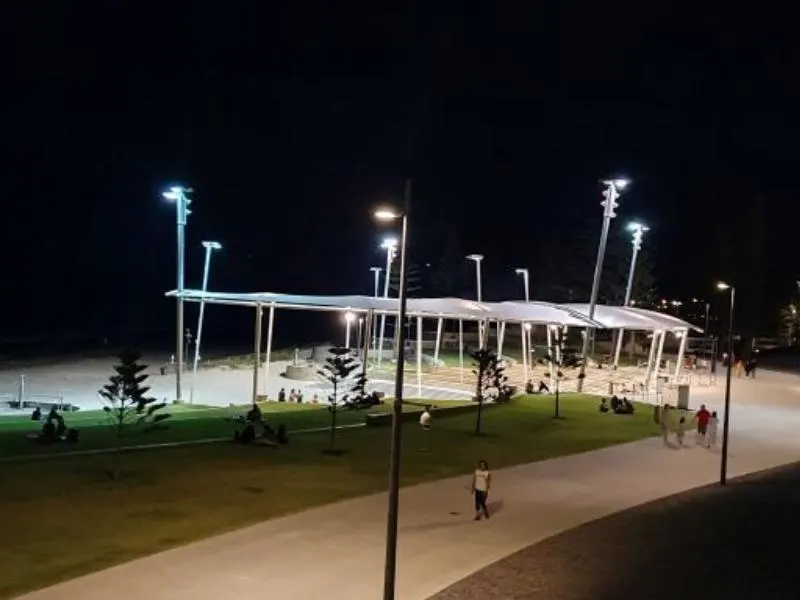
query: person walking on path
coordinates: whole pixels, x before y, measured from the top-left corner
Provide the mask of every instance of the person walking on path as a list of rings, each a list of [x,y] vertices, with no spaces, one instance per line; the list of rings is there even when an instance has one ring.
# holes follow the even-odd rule
[[[677,441],[679,446],[684,446],[683,442],[686,428],[686,421],[685,416],[681,415],[678,424],[676,428],[676,435]]]
[[[694,416],[694,421],[696,421],[696,442],[698,445],[706,441],[706,437],[708,425],[711,415],[711,413],[707,410],[705,405],[703,404]]]
[[[664,404],[659,416],[659,424],[661,435],[662,440],[664,445],[668,445],[669,427],[669,423],[671,411],[671,408],[669,404]]]
[[[484,515],[488,520],[490,516],[486,504],[491,483],[491,475],[488,464],[485,460],[481,460],[473,474],[472,485],[471,487],[474,498],[475,514],[474,520],[479,521]]]
[[[718,419],[717,412],[713,411],[710,416],[706,433],[706,437],[705,442],[706,448],[712,449],[716,444],[718,424]]]

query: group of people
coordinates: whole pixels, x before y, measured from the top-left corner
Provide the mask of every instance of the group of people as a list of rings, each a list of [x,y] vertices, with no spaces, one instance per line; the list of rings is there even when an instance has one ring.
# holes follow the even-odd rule
[[[609,402],[605,398],[601,398],[599,408],[599,412],[604,413],[612,412],[615,414],[619,414],[630,415],[634,414],[635,406],[626,397],[620,398],[614,394]]]
[[[49,411],[43,422],[41,432],[33,436],[37,440],[49,443],[60,441],[77,441],[78,433],[76,429],[68,429],[64,418],[58,411],[54,405]],[[41,422],[42,420],[42,413],[41,408],[37,406],[31,414],[31,420]]]
[[[678,445],[683,447],[686,431],[694,424],[696,428],[696,443],[710,449],[716,445],[719,420],[716,411],[709,411],[704,404],[693,416],[691,422],[687,423],[686,416],[681,412],[677,423],[673,425],[671,416],[674,410],[669,404],[665,404],[659,413],[659,422],[662,439],[666,446],[669,442],[670,431],[674,431]]]
[[[737,378],[756,378],[757,360],[753,354],[749,358],[745,359],[734,357],[733,370]],[[728,357],[726,353],[723,356],[723,364],[727,366]]]

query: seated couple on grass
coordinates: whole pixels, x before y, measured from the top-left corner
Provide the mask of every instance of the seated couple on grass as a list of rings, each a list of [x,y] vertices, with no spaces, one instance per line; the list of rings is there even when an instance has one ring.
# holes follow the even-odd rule
[[[633,415],[635,409],[633,404],[624,397],[620,399],[617,395],[613,395],[610,401],[610,408],[609,403],[605,398],[601,398],[599,408],[599,412],[604,413],[613,412],[614,414]]]
[[[78,439],[78,431],[75,429],[68,429],[63,416],[58,413],[57,408],[52,406],[39,434],[29,434],[27,437],[34,440],[46,443],[53,443],[62,441],[71,442],[76,442]],[[37,421],[41,421],[42,415],[40,407],[36,407],[31,416],[31,420]]]

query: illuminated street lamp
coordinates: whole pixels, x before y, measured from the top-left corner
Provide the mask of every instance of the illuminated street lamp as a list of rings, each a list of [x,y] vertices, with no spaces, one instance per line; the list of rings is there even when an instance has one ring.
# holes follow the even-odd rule
[[[628,225],[628,230],[632,232],[632,245],[633,249],[631,259],[625,296],[623,307],[631,306],[631,298],[638,255],[641,248],[643,235],[650,229],[643,224],[634,222]],[[617,368],[623,340],[624,334],[624,329],[620,328],[617,333],[616,345],[613,364],[615,369]]]
[[[384,287],[384,298],[389,298],[389,288],[392,262],[396,255],[397,251],[397,242],[396,238],[385,238],[380,247],[386,250],[386,265]],[[378,356],[378,366],[380,367],[382,360],[386,321],[386,315],[382,313],[380,330]],[[375,218],[383,221],[392,220],[391,211],[383,210],[375,213]]]
[[[627,187],[628,181],[624,179],[614,179],[601,182],[607,187],[603,192],[605,199],[601,204],[604,208],[601,233],[590,299],[588,318],[593,321],[598,296],[603,264],[607,243],[608,234],[611,220],[616,216],[615,210],[618,205],[616,201],[620,191]],[[582,392],[588,355],[591,327],[586,327],[584,333],[580,370],[577,385],[577,391]]]
[[[732,366],[733,362],[733,328],[735,297],[735,287],[722,282],[718,282],[716,286],[718,290],[723,291],[729,290],[730,294],[728,337],[728,363],[726,377],[726,382],[724,406],[722,449],[720,471],[720,483],[724,486],[727,482],[728,442],[729,438],[730,396]]]
[[[405,359],[405,327],[399,326],[395,383],[395,390],[392,415],[391,442],[389,474],[386,547],[383,600],[394,600],[396,589],[396,572],[399,495],[399,484],[401,449],[403,390],[403,383]],[[387,221],[402,219],[402,230],[400,246],[400,269],[398,290],[399,304],[398,324],[405,324],[407,301],[406,268],[406,251],[408,216],[410,207],[411,181],[407,180],[405,188],[404,208],[403,213],[387,209],[378,210],[374,215],[376,219]]]
[[[482,254],[471,254],[466,257],[467,259],[475,262],[476,270],[476,293],[478,303],[482,302],[482,290],[481,267],[481,263],[484,257]],[[485,326],[484,321],[479,321],[479,348],[483,348],[484,340],[484,328]]]
[[[190,390],[190,403],[193,403],[194,396],[196,375],[200,356],[200,349],[204,318],[205,299],[210,271],[211,257],[213,251],[222,249],[221,243],[214,241],[203,241],[202,244],[205,249],[205,259],[202,286],[201,299],[199,309],[197,332],[195,343],[195,349],[193,363],[192,378]]]
[[[177,241],[177,312],[176,335],[176,356],[177,360],[176,371],[176,401],[180,402],[182,398],[181,389],[181,379],[184,363],[183,341],[184,321],[184,301],[183,297],[184,287],[185,241],[185,228],[188,216],[191,212],[188,208],[192,201],[186,196],[193,190],[178,186],[174,186],[161,194],[165,199],[175,203],[176,207]]]

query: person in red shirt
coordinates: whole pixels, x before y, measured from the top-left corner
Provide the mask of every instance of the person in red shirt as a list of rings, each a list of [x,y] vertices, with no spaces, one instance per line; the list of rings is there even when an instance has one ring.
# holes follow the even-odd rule
[[[699,444],[704,440],[706,435],[709,421],[711,417],[711,413],[707,410],[705,405],[701,405],[700,409],[696,413],[694,419],[697,424],[697,440]]]

